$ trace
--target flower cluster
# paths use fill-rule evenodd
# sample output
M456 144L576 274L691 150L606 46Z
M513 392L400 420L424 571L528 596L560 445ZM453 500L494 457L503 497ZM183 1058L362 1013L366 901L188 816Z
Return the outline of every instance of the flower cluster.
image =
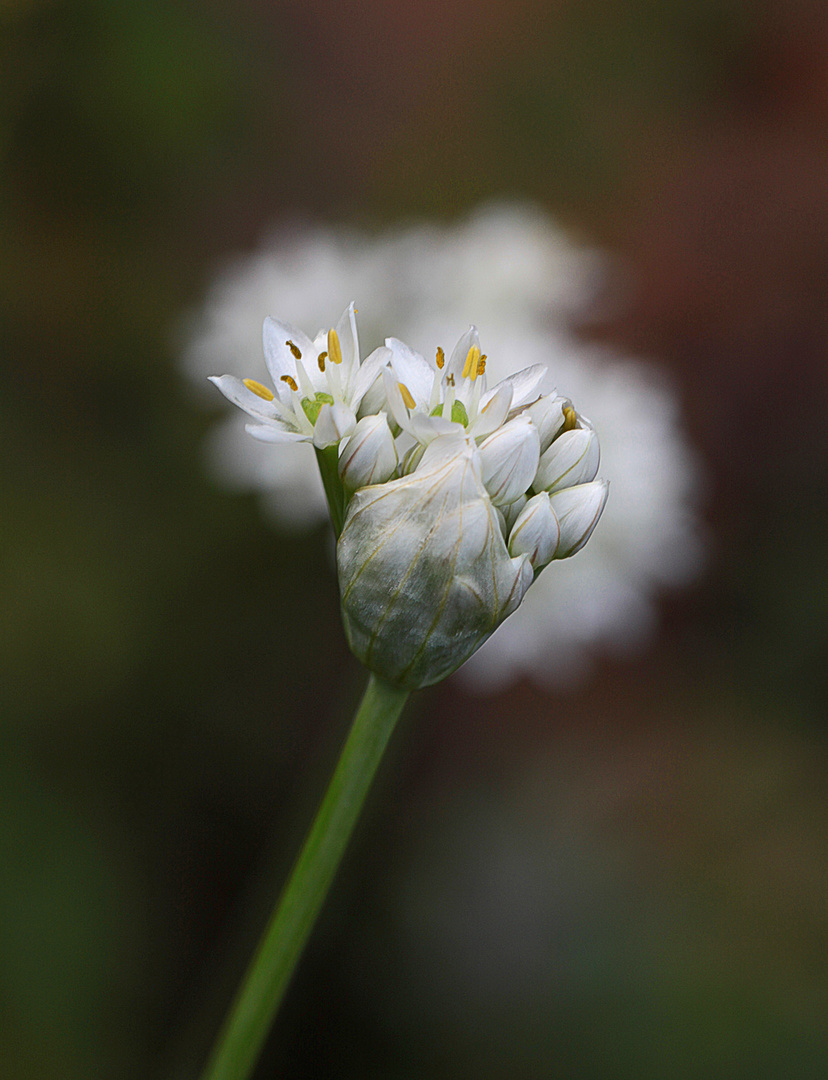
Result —
M487 387L487 360L474 325L463 335L448 358L439 346L430 362L394 337L362 360L353 302L335 326L312 339L293 327L268 317L264 325L264 352L273 387L228 375L211 378L224 395L254 419L247 432L264 442L312 442L319 452L335 448L339 487L334 496L326 483L335 522L334 504L346 510L336 552L344 626L353 652L367 667L395 684L415 688L440 681L463 664L519 605L537 574L552 561L575 555L588 540L605 506L608 484L597 479L600 446L592 425L562 396L538 392L547 368L535 364Z
M537 207L504 203L485 206L452 223L423 222L387 231L278 223L255 252L231 261L216 273L203 303L183 325L182 364L193 393L209 406L206 377L217 370L230 371L241 380L261 364L261 326L275 304L306 328L320 325L355 295L371 300L360 307L360 340L371 348L381 344L388 330L431 357L433 345L456 341L472 311L479 317L488 357L486 378L495 381L529 365L548 365L549 374L538 390L547 395L555 384L576 401L589 403L587 412L600 432L602 471L613 478L613 491L599 528L580 557L562 562L535 582L519 609L462 669L461 676L472 690L499 688L524 675L545 686L570 685L586 675L597 653L629 654L645 646L657 628L659 593L692 582L704 562L705 538L698 507L702 490L696 455L683 427L680 401L664 370L605 345L588 344L570 331L571 322L595 310L596 287L618 276L604 254L576 245ZM249 438L237 418L227 416L212 425L204 449L213 478L233 489L257 492L266 518L277 529L296 531L314 527L327 516L326 500L311 441L294 440L275 448ZM380 413L381 382L370 389L356 409L357 416ZM352 455L363 438L385 439L381 422L374 420L349 444ZM398 376L424 411L429 397L414 377ZM310 374L317 359L301 357Z

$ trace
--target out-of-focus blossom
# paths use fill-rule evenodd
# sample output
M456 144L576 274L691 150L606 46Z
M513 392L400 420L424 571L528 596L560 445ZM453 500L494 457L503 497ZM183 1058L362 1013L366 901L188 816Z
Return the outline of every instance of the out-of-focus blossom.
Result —
M567 317L591 306L603 262L596 254L573 247L541 211L512 205L486 208L457 226L425 225L379 235L312 228L273 233L260 252L229 267L213 284L202 312L193 320L183 364L197 387L218 369L245 377L260 367L262 321L275 312L287 312L296 324L315 329L356 296L360 297L360 337L369 350L381 345L390 329L415 350L431 357L434 344L452 344L474 318L485 341L487 373L493 385L517 370L542 365L549 371L538 391L547 395L528 411L539 433L541 459L553 500L557 483L588 475L594 450L588 433L593 423L601 439L601 471L613 484L600 527L579 557L556 562L543 571L517 611L464 667L476 686L499 686L522 674L552 685L574 680L586 669L595 650L628 651L644 643L653 631L657 589L690 581L700 569L703 545L696 508L697 468L683 433L674 392L658 369L604 347L582 344L565 327ZM269 512L281 527L303 529L328 516L312 447L294 444L272 447L251 441L237 418L221 421L210 440L209 455L214 471L228 486L261 492ZM554 448L568 401L587 402L590 420L579 424L582 433ZM550 544L537 533L543 521L536 508L521 521L522 554ZM363 399L360 414L379 410L385 392L377 381ZM398 359L391 341L393 378L415 396L402 374L410 358ZM518 502L502 509L512 529L524 506ZM437 393L443 405L446 389L441 380Z

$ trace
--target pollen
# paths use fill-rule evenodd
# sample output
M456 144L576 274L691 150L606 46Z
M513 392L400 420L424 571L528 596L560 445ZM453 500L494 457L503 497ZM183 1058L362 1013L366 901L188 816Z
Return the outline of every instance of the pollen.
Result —
M445 357L444 350L438 346L436 353L436 365L438 369L443 369L445 362Z
M478 374L481 353L478 346L472 346L469 350L463 367L462 374L463 379L467 377L474 381Z
M322 351L319 355L317 359L318 365L320 372L324 372L325 368L325 361L328 356L327 351Z
M341 347L338 335L335 329L330 329L327 336L328 354L331 361L336 364L342 364L342 354Z
M292 391L298 391L298 386L295 380L291 376L286 374L281 376L281 381L285 382L289 386Z
M261 398L266 401L273 401L275 396L270 389L253 379L244 379L243 383L247 389Z
M295 344L292 340L287 340L285 344L288 346L295 360L302 360L302 354L299 348Z
M478 366L478 375L483 375L486 369L487 354L482 354Z
M399 386L402 397L405 404L409 409L415 408L416 404L414 399L409 390L404 383L400 382Z
M575 429L577 422L577 418L575 410L572 407L568 406L563 409L564 420L563 431L569 431Z

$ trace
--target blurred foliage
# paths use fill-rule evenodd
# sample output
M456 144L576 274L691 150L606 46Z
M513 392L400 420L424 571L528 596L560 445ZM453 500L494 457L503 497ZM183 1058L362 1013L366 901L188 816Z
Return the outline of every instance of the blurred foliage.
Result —
M400 734L356 844L273 1039L260 1075L395 1077L822 1077L828 1060L819 1036L827 985L817 934L825 871L823 732L826 700L825 480L823 428L795 422L824 408L824 295L828 218L803 169L820 134L819 22L808 3L608 2L374 5L11 0L0 7L0 223L0 294L4 632L0 777L0 1056L9 1079L163 1075L176 1059L193 1075L321 789L358 681L340 638L328 536L282 537L267 530L251 500L216 492L204 475L199 446L208 421L192 407L176 373L175 325L200 296L218 257L250 245L277 213L372 220L457 212L486 194L532 194L588 236L613 240L646 270L647 240L659 241L632 320L618 334L661 352L686 388L690 422L708 460L716 549L707 585L669 609L660 645L633 669L610 665L579 696L554 700L522 688L509 699L465 700L451 687L428 696ZM758 190L772 208L787 206L764 181L774 160L796 190L814 193L791 223L788 263L776 264L778 246L697 229ZM737 286L749 266L766 263L784 304ZM695 285L682 290L686 235L704 237ZM716 168L740 138L758 148L742 171ZM710 288L715 266L733 267L730 289ZM780 398L781 377L794 380L795 400Z

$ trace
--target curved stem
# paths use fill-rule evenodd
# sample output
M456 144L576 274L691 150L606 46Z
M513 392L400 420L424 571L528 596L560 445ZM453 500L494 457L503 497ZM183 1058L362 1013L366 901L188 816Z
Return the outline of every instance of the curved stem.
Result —
M408 696L408 691L392 686L372 674L334 773L316 818L218 1039L202 1080L245 1080L252 1072L290 979L341 860L387 742Z

